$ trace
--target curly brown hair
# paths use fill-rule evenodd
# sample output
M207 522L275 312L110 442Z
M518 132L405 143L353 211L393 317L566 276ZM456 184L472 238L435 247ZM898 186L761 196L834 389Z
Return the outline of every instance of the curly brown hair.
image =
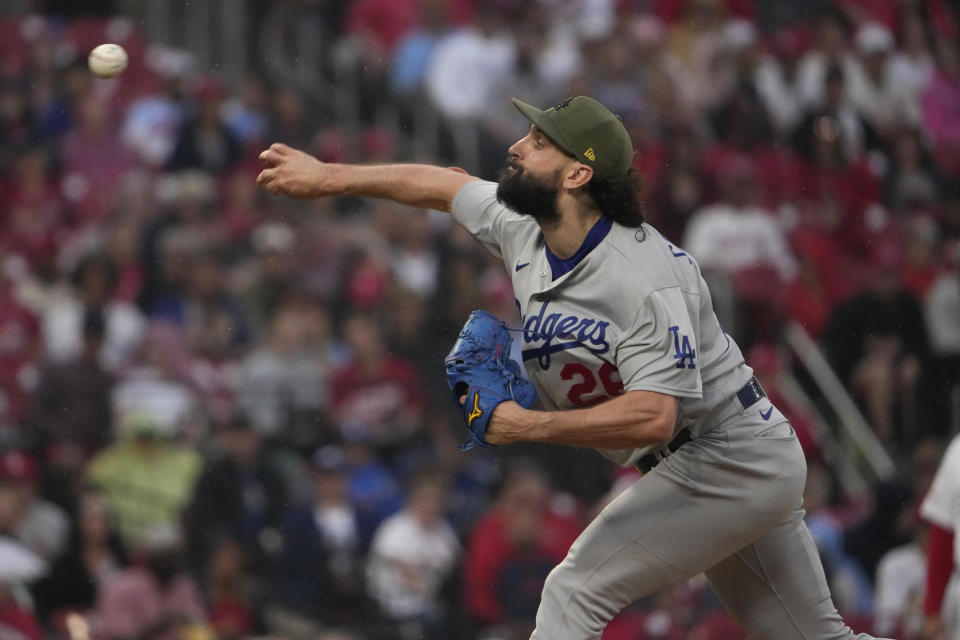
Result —
M625 173L613 175L602 180L595 178L591 179L585 187L587 193L601 211L604 216L623 226L634 228L640 227L644 223L643 208L640 198L640 194L643 184L642 176L632 168Z

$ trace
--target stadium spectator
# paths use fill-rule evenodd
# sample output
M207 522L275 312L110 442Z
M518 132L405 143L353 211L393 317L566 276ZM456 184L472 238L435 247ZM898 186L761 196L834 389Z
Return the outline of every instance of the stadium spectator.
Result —
M702 114L709 105L710 91L704 89L713 85L710 77L714 68L714 64L722 46L722 35L726 8L721 0L687 0L683 5L683 13L668 29L665 52L678 66L674 78L683 101L695 114Z
M165 71L165 77L161 81L162 87L160 91L139 95L132 102L126 111L121 128L122 138L127 147L135 153L141 162L150 167L163 167L171 155L177 142L177 133L186 116L186 106L184 100L181 75L184 70L171 68Z
M235 348L245 344L249 337L249 324L245 309L226 287L225 257L208 253L197 253L192 256L188 266L186 289L180 295L167 297L153 308L152 319L169 321L181 327L190 348L201 352L209 348Z
M943 434L946 430L943 425L949 424L951 401L960 382L960 259L960 251L954 249L953 263L951 268L941 273L931 286L924 307L924 319L929 336L932 359L928 368L929 380L931 386L928 407L932 411L928 416L932 425L940 425L936 432Z
M731 276L742 270L757 267L769 267L782 284L788 281L795 275L796 266L787 245L784 231L771 212L765 211L756 204L757 193L755 187L756 168L748 157L732 157L720 176L720 202L695 211L691 217L682 247L696 257L702 268L721 272Z
M366 552L375 532L383 520L397 512L403 506L403 496L398 473L384 458L376 455L369 433L362 429L348 427L343 434L343 445L345 461L344 475L346 480L348 498L357 515L359 548Z
M907 86L897 84L897 79L892 73L890 57L895 45L894 36L886 27L875 22L869 22L860 26L855 36L857 59L849 69L848 87L850 102L873 129L884 138L888 138L897 126L914 126L918 124L918 105L908 102L913 96Z
M117 440L94 456L87 468L87 476L90 483L101 491L123 542L130 549L140 549L147 540L151 532L180 525L182 511L187 507L203 462L195 450L177 444L172 434L151 415L144 413L129 413L121 418Z
M74 128L65 135L62 145L62 169L64 176L65 194L70 201L72 213L85 224L102 223L112 211L116 194L114 186L130 168L136 166L135 158L122 143L117 131L111 124L112 114L109 102L92 93L83 97L77 109L77 122Z
M862 404L877 435L885 442L902 446L920 436L916 419L916 396L921 366L928 354L927 338L921 309L917 300L904 288L899 270L898 250L889 246L877 248L875 268L862 291L834 309L823 336L824 343L838 373Z
M165 323L154 323L149 329L131 366L123 371L113 389L112 401L115 421L122 421L133 415L143 415L161 433L172 438L185 433L193 437L197 435L200 406L194 390L191 367L192 355L188 352L182 335L176 327ZM114 434L115 439L122 434L123 427L118 424Z
M921 93L926 86L934 70L934 59L928 37L927 27L922 12L914 10L905 10L902 14L897 36L898 46L892 53L890 65L890 74L894 83L906 92L906 103L912 110L905 114L908 122L911 126L918 126L921 121L922 114L920 101Z
M913 638L921 637L923 622L923 603L926 578L926 559L925 552L927 532L925 527L919 520L919 514L915 512L911 514L912 539L904 545L892 549L882 556L877 566L875 581L876 585L875 596L874 627L877 633L895 637Z
M264 222L265 213L258 191L251 187L249 168L241 167L230 174L224 188L223 209L222 216L226 239L235 253L242 255L249 239L255 251L276 250L277 244L268 240L266 243L252 236L251 232Z
M38 364L38 356L41 352L40 326L36 315L16 298L16 284L7 279L1 279L0 284L0 364L0 421L4 430L12 430L20 423L32 402L28 380L31 373L36 371Z
M223 122L231 134L235 138L246 148L251 148L261 143L265 140L269 122L266 111L268 93L264 82L257 75L251 75L244 80L238 95L226 97L221 106L221 116Z
M371 49L368 58L382 61L388 59L403 36L407 34L418 24L420 16L420 4L413 0L358 0L351 3L346 14L345 32L362 40L364 45Z
M329 315L325 308L296 300L290 300L280 306L271 316L271 326L260 345L246 356L242 364L239 400L254 427L263 437L300 448L314 446L321 441L331 439L328 426L329 416L328 380L333 366Z
M290 506L284 515L282 567L280 585L283 603L314 617L317 602L327 603L325 621L355 622L362 610L361 603L363 591L361 547L362 543L359 516L348 492L346 459L343 450L335 445L327 445L317 450L311 461L312 483L309 501L305 504Z
M47 304L41 321L47 357L54 362L62 362L76 359L80 354L84 345L84 318L87 311L93 309L102 309L104 317L104 334L99 356L102 365L111 371L116 371L128 362L145 331L145 322L139 310L128 302L116 300L113 296L118 283L116 266L112 259L100 252L83 256L72 269L70 286L56 287Z
M206 558L210 558L224 537L240 543L248 571L256 575L265 576L272 573L273 563L280 550L280 534L283 512L289 500L285 479L272 465L261 446L261 437L242 414L235 414L218 426L218 450L204 461L204 468L195 485L186 518L189 525L188 541L192 562L195 566L203 565Z
M832 593L838 608L844 615L857 616L871 615L873 611L873 586L866 571L844 547L844 534L848 525L834 508L836 486L830 470L820 464L809 465L804 495L805 521L820 554Z
M483 4L478 7L475 24L453 32L440 40L434 48L425 78L426 93L432 104L440 113L454 121L469 121L482 115L487 105L494 104L499 94L499 81L509 75L515 59L515 44L507 26L508 17L503 10L496 7L496 0L484 0Z
M33 146L22 150L16 157L5 181L1 182L7 207L0 230L0 246L5 254L21 257L35 275L47 280L54 271L56 258L65 240L67 233L66 207L52 175L52 157L43 147Z
M311 144L316 124L309 112L303 96L293 86L282 86L273 93L273 99L269 106L272 117L268 134L268 139L282 141L288 144L300 147Z
M383 522L377 530L371 544L367 569L367 590L387 624L395 630L395 637L406 639L423 638L440 638L448 612L439 597L443 585L453 571L460 551L460 545L452 527L445 519L445 479L434 473L421 472L410 481L404 508Z
M701 144L695 131L687 128L668 131L664 138L665 142L664 167L657 187L650 195L651 221L666 238L678 243L683 241L685 230L693 213L709 201L712 189L709 179L704 173L699 165L699 155Z
M66 361L53 363L42 370L35 390L29 420L37 429L38 446L42 449L52 446L76 446L83 457L87 457L109 441L113 434L111 396L114 380L112 375L104 369L99 360L105 331L105 318L102 309L90 308L85 311L82 323L82 348L77 356Z
M40 624L31 611L17 600L12 590L4 571L0 575L0 633L15 638L22 638L26 640L43 640L44 636Z
M430 226L431 220L425 211L410 211L401 216L397 229L398 234L391 258L391 267L402 287L423 298L429 298L436 290L439 284L438 257L433 242L433 232ZM396 211L390 213L396 216Z
M943 269L942 259L939 254L939 232L935 220L928 215L916 214L903 221L901 225L901 241L903 253L904 286L921 304L925 302L930 288Z
M38 495L38 461L26 451L12 449L0 453L0 490L4 495L2 499L10 508L9 519L3 527L7 534L24 545L46 563L52 562L65 551L68 541L70 523L67 515L62 509Z
M885 176L884 201L891 211L902 216L923 209L935 209L941 198L942 179L934 165L920 133L916 129L905 128L892 132L888 139L890 150L890 166Z
M87 616L96 606L99 591L125 567L127 560L126 551L110 521L110 515L102 496L97 491L87 490L80 495L71 529L70 543L64 554L53 563L49 573L33 587L33 595L38 617L50 627L63 628L67 614L74 613Z
M158 525L150 530L134 547L132 564L102 588L99 594L93 636L107 640L117 640L134 637L148 637L160 640L182 640L189 637L190 628L203 625L206 620L206 612L199 588L192 578L184 571L182 542L179 531L171 525Z
M262 630L263 626L255 599L258 594L254 593L247 575L243 544L227 537L221 539L211 547L211 551L207 558L203 586L206 607L209 615L209 624L216 637L232 640L249 637Z
M778 139L786 139L799 122L804 112L804 108L799 97L798 74L798 66L802 44L797 30L783 29L773 35L770 55L762 55L753 70L752 82L758 96L762 101Z
M798 261L798 276L789 284L786 305L788 316L797 322L815 339L819 339L835 304L849 296L848 283L842 278L835 275L838 270L838 259L834 244L815 233L798 232L794 234L792 240L793 249Z
M947 38L937 38L935 50L937 66L922 94L923 123L925 130L931 139L938 166L951 180L960 179L960 129L958 117L960 113L960 53L955 42Z
M796 263L789 250L785 231L771 212L765 211L757 204L756 171L753 161L746 156L729 158L719 177L720 201L693 212L686 230L683 246L697 261L704 271L731 282L737 307L735 326L741 344L749 344L748 336L758 339L770 339L774 330L771 321L775 324L780 307L776 290L792 280L796 271ZM684 250L674 249L678 255Z
M140 245L143 221L151 214L152 203L144 202L147 197L143 192L149 184L149 179L143 174L130 173L127 177L118 199L117 210L125 211L123 216L115 216L105 231L105 249L116 266L117 272L117 286L112 297L119 301L135 304L138 298L144 282L144 270L140 262Z
M476 524L470 533L465 553L463 584L465 604L470 615L483 627L505 624L528 626L530 631L536 613L542 581L555 564L563 557L582 528L582 524L574 517L555 510L551 504L553 496L546 477L539 469L519 462L505 477L496 502Z
M196 113L182 123L170 156L166 164L167 170L178 171L189 169L200 169L212 172L221 172L231 169L241 157L242 149L239 142L223 121L220 111L220 107L223 96L223 89L218 80L213 78L205 78L198 81L193 90L193 96L196 101Z
M801 58L797 72L798 95L803 109L817 109L825 105L827 98L825 91L828 86L828 75L831 67L838 69L835 73L842 83L849 77L855 63L849 51L849 42L852 26L848 17L838 8L827 5L817 18L815 26L815 39L812 46Z
M402 445L418 434L423 424L422 392L416 370L410 363L387 353L382 332L374 317L367 314L354 314L344 321L343 334L351 355L350 361L333 372L331 386L334 416L342 432L349 430L360 430L366 432L374 446L382 450Z
M844 548L869 575L876 575L876 568L881 558L892 549L910 543L915 531L917 506L930 489L940 460L943 454L943 447L935 440L927 439L918 443L911 453L910 458L902 472L888 480L879 482L873 487L870 509L864 516L847 528L844 533Z
M421 22L417 27L407 32L396 46L390 72L390 86L398 95L408 98L415 98L420 96L427 68L435 47L442 37L448 33L451 28L449 20L449 3L444 0L428 0L423 3Z

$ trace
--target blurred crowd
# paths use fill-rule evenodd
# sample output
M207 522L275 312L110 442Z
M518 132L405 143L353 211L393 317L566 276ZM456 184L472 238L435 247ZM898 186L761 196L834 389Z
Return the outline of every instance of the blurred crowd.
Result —
M111 13L111 2L14 2L0 26L0 637L32 640L204 640L267 636L331 640L527 638L543 580L592 516L636 476L582 450L528 446L459 452L463 431L443 379L441 361L471 309L483 308L514 324L518 318L507 273L444 214L349 197L302 203L267 196L256 188L257 155L269 142L287 142L328 161L465 163L457 143L467 131L476 143L469 170L491 179L525 126L508 97L546 107L569 95L591 94L620 115L634 139L649 221L701 262L724 326L740 343L769 393L793 420L809 458L808 517L840 609L857 629L908 640L919 636L925 530L916 508L930 482L960 400L960 61L957 5L946 0L354 0L250 2L252 57L265 63L236 84L192 65L190 53L148 42L141 25ZM844 500L810 415L778 387L778 374L792 366L779 341L792 322L816 340L899 468L896 477L870 488L863 500ZM603 638L729 640L743 638L701 579L632 606L610 625ZM298 86L275 82L266 69L291 29L316 26L323 56L315 62L321 79L333 60L352 66L357 132ZM95 80L85 67L85 52L104 40L122 43L131 67L116 80ZM436 146L425 147L409 133L424 112L437 114Z

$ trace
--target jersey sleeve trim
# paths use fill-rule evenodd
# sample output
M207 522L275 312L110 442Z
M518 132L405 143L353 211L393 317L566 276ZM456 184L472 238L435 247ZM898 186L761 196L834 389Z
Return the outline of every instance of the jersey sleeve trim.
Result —
M625 388L625 392L636 391L650 391L681 398L692 398L697 399L701 398L703 394L686 389L675 388L663 385L650 384L641 382L636 384L631 385Z

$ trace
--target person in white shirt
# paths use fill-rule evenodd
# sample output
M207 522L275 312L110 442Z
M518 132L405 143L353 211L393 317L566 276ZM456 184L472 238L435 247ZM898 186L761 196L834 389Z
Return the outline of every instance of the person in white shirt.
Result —
M926 574L926 560L924 552L924 544L925 528L915 525L914 539L909 543L893 548L881 557L876 569L874 613L874 630L881 635L891 635L898 632L907 637L917 637L923 623L922 612Z
M500 93L499 84L510 72L516 56L514 39L497 11L485 11L481 9L478 13L477 26L458 30L440 40L435 46L428 65L424 81L427 95L435 107L446 117L456 120L478 119Z
M401 637L430 637L429 629L444 616L437 596L460 554L460 545L453 528L444 518L445 487L439 476L424 472L412 480L405 508L383 522L375 534L371 546L367 571L367 584L369 593L387 619L396 623Z
M857 110L875 130L885 134L891 132L895 127L905 124L916 125L919 121L919 111L916 94L911 95L908 87L897 83L898 77L892 76L891 57L895 44L893 34L885 27L876 23L868 23L859 29L856 37L857 55L856 62L850 67L847 82L850 100Z
M684 248L697 258L702 268L731 275L743 269L764 266L772 268L784 283L796 274L796 264L788 247L784 230L775 216L754 203L755 167L748 158L737 158L724 168L720 179L723 196L720 202L701 208L692 215L684 240Z
M934 72L935 64L930 48L930 42L921 17L915 13L906 12L902 19L897 50L891 54L889 74L893 83L905 91L904 97L908 110L907 121L912 124L919 124L921 120L920 96Z
M936 356L945 357L960 358L960 269L955 268L939 275L930 288L925 300L924 311L931 349ZM960 261L960 242L956 249L956 259Z
M117 284L116 264L106 254L93 253L80 258L71 275L71 286L57 287L42 315L42 329L45 355L51 362L65 362L77 357L82 349L83 320L86 310L102 307L105 321L105 333L100 353L100 364L110 371L116 371L128 362L146 332L146 321L141 312L131 303L112 298Z
M803 109L814 109L824 106L826 99L825 91L828 69L834 66L840 66L844 76L848 78L855 63L854 57L849 53L849 23L845 16L837 10L825 12L818 20L815 46L805 53L800 62L797 71L798 96Z

